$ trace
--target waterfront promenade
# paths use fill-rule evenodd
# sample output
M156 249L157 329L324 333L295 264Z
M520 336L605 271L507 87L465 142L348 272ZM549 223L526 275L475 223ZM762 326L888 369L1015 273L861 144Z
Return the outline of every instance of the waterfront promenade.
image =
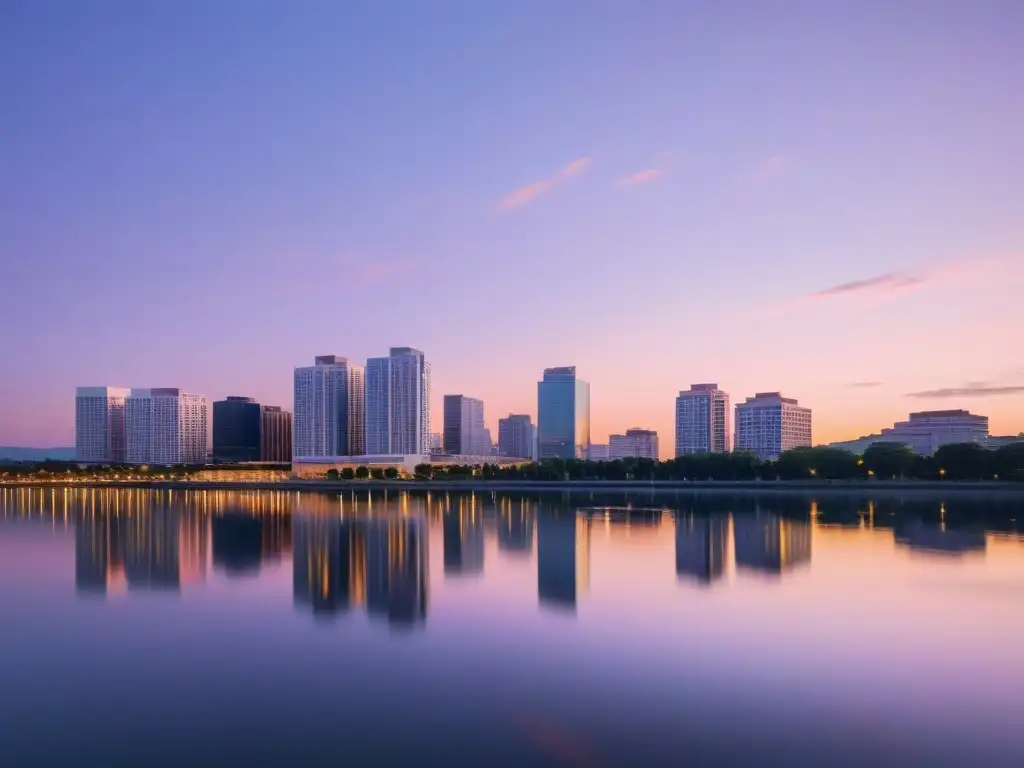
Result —
M1024 483L993 481L863 481L792 480L754 481L609 481L596 480L554 481L468 479L462 480L316 480L290 479L275 481L146 480L31 479L16 478L0 483L4 487L65 488L121 488L167 490L264 490L330 493L357 491L405 491L459 493L606 493L610 492L651 495L740 493L745 494L867 494L873 496L897 494L960 494L1024 498Z

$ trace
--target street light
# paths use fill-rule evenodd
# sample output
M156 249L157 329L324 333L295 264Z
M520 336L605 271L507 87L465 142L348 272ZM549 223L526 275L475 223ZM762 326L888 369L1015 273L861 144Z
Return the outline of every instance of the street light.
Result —
M940 479L944 479L946 472L944 468L940 468L939 472L940 476Z

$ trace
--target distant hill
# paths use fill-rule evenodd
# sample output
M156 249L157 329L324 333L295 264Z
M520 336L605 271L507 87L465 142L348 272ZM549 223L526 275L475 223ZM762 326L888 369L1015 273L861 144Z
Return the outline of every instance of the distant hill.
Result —
M74 447L34 448L0 446L0 460L13 461L40 461L48 459L53 460L73 460L75 452Z

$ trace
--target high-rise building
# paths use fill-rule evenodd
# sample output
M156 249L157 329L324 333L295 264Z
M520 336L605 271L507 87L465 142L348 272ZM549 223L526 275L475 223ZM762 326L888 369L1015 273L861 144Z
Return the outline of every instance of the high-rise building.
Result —
M391 348L388 357L371 358L367 361L365 382L366 430L366 453L373 455L399 455L428 454L430 450L430 366L421 351L406 347Z
M973 443L995 447L989 437L988 417L974 414L964 410L943 410L911 413L907 421L897 422L890 428L883 428L880 434L871 435L851 441L832 443L829 447L836 447L856 453L861 453L874 442L892 442L904 444L920 455L932 455L941 445L961 443Z
M260 407L260 462L290 462L292 458L293 437L292 432L292 413L277 406L265 406Z
M608 461L610 458L610 448L609 444L605 444L591 443L588 447L586 458L589 461Z
M126 461L125 402L129 392L127 388L104 387L78 387L76 391L75 412L75 460L82 462L121 463Z
M588 383L576 377L576 366L545 368L542 381L538 383L538 453L540 459L553 458L586 458L590 442L590 389Z
M675 438L675 456L706 452L729 452L731 439L729 395L718 388L717 384L692 384L689 390L680 392L676 399Z
M200 395L188 394L176 388L155 388L151 389L132 389L125 402L126 459L127 463L165 465L180 464L201 464L206 462L208 441L208 408L206 398Z
M505 418L499 419L498 426L498 452L499 456L529 459L535 459L535 437L536 431L530 416L526 414L510 414Z
M287 462L291 460L292 439L291 434L291 413L275 406L264 406L247 397L228 396L225 400L213 403L213 456L215 460L237 462L257 461L270 462Z
M811 409L799 405L796 399L782 397L779 392L759 393L736 406L735 425L735 450L755 452L762 460L774 460L783 452L793 448L812 445L812 430Z
M213 402L213 448L212 452L214 460L242 462L260 460L260 441L261 411L260 406L253 398L234 396L229 396L225 400Z
M463 395L444 395L443 428L444 452L449 455L460 455L483 456L488 455L490 448L490 438L484 423L484 405L481 400Z
M316 356L313 366L295 368L294 377L293 455L299 457L361 455L365 453L364 371L362 367L352 363L346 358L334 355Z
M645 458L657 460L659 456L659 445L657 432L647 429L633 428L627 430L624 435L610 435L608 448L609 452L608 457L611 461L628 458Z

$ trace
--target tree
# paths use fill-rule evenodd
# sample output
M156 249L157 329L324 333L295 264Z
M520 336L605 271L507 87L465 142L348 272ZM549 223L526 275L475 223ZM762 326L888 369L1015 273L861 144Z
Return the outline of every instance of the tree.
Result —
M351 480L355 479L355 471L350 467L346 467L341 470L341 475L342 479L347 480Z
M897 478L902 479L911 474L917 462L917 456L909 446L903 443L883 441L872 444L863 452L863 465L881 479Z
M937 467L940 478L945 478L959 480L973 480L990 479L996 472L994 454L982 446L974 443L944 444L934 453L933 462Z
M355 479L366 479L370 477L370 472L368 468L363 465L359 465L355 470Z
M422 463L415 466L414 471L414 477L418 480L428 480L433 479L433 474L431 464Z
M1024 441L1005 445L996 450L991 459L993 468L999 479L1004 480L1024 481Z
M339 480L339 473L337 469L333 468L326 471L326 478L329 480Z
M383 472L385 479L393 480L399 478L399 472L397 468L392 466L393 467L386 467Z

